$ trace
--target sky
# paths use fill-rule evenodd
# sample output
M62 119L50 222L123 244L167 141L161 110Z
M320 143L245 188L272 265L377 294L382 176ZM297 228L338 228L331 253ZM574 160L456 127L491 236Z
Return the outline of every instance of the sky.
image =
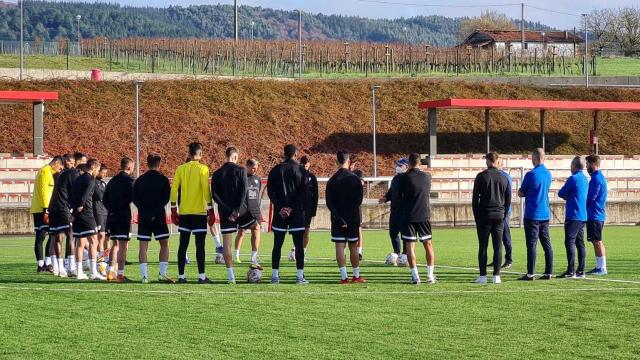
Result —
M391 18L410 17L420 15L441 15L450 17L469 16L476 16L486 9L495 10L504 13L513 18L520 18L520 6L521 0L418 0L238 0L241 5L258 6L289 10L299 8L305 11L316 13L350 15L372 18ZM579 17L571 14L587 13L592 10L607 7L612 8L632 6L638 6L640 2L636 0L538 0L534 1L525 1L525 19L532 21L537 21L559 29L570 29L574 27L579 27L580 21ZM233 0L216 0L212 1L192 0L102 0L102 2L116 2L125 5L163 7L174 5L233 4ZM544 11L535 7L556 11Z

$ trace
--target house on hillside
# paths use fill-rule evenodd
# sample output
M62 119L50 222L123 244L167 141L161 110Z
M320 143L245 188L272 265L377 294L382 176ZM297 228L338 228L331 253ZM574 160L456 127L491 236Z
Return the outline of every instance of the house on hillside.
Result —
M541 54L552 49L556 55L575 56L580 50L583 39L571 32L565 31L525 31L525 36L524 49L533 52L536 48L539 54ZM514 52L520 52L522 45L522 34L520 30L476 30L468 36L461 45L488 49L492 47L498 52L510 50Z

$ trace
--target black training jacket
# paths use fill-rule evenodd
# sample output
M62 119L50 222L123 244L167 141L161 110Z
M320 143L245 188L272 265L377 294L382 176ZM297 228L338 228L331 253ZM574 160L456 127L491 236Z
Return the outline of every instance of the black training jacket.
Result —
M361 221L361 213L360 209L363 199L363 189L361 180L354 174L347 169L341 168L329 179L326 188L326 203L331 213L332 220L342 224L355 224L360 225Z
M129 175L122 171L121 171L109 181L106 187L105 193L103 198L103 202L109 213L109 215L131 217L131 210L130 205L133 199L133 189L134 179Z
M317 178L314 174L306 170L303 166L303 171L307 179L308 183L308 188L307 195L305 198L305 215L308 217L315 217L317 213L317 209L319 196L318 183Z
M93 199L95 187L95 178L88 173L84 173L74 181L73 186L73 198L72 207L74 211L79 207L83 207L82 213L85 213L93 215Z
M75 171L77 169L67 169L60 173L55 182L49 209L51 211L59 211L68 212L71 207L72 185L79 175L79 172Z
M423 222L430 220L430 199L429 199L431 188L431 174L422 171L416 168L408 170L405 174L402 175L399 181L399 190L403 215L407 222Z
M472 207L474 216L476 221L491 220L499 220L503 219L507 216L511 202L511 192L508 178L501 173L498 169L492 167L479 173L476 177L474 184L472 200Z
M135 180L133 187L133 202L138 209L139 217L143 218L156 217L164 217L166 213L165 208L170 199L170 193L171 189L169 179L157 170L149 170Z
M247 187L246 206L249 213L255 216L260 215L261 209L261 178L256 175L247 175Z
M386 202L390 202L390 216L395 218L396 217L400 217L402 214L402 202L400 196L399 187L399 183L400 179L403 174L398 174L393 177L390 186L384 198Z
M247 189L247 179L246 170L242 167L235 163L227 162L214 172L211 178L211 192L214 200L218 205L218 211L225 217L234 213L238 215L246 213L247 207L246 203Z
M308 196L308 179L304 174L303 169L297 161L290 159L277 165L269 172L268 179L267 189L269 197L277 212L284 207L289 207L296 211L304 211L305 197Z
M107 216L108 212L103 202L104 193L106 189L106 183L101 179L95 179L95 187L93 199L94 203L94 214L97 216Z

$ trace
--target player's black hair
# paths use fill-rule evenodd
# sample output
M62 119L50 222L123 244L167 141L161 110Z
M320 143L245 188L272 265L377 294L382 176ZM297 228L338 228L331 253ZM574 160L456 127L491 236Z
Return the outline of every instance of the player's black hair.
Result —
M309 164L310 160L309 156L305 155L300 158L300 163L303 165Z
M592 154L586 157L586 162L589 164L594 165L598 167L600 166L600 159L599 155Z
M81 152L76 152L73 154L73 158L77 161L81 160L82 158L87 157L87 155Z
M73 154L71 154L67 153L67 154L62 155L62 158L64 162L71 161L71 160L75 160Z
M284 157L287 159L292 159L295 155L297 151L297 148L292 144L286 144L284 148Z
M348 161L350 160L351 156L351 154L345 151L341 150L339 150L336 155L337 162L341 165L343 165Z
M199 142L191 142L193 143L189 144L189 153L190 157L196 156L197 155L202 151L203 147L203 145Z
M408 158L408 162L411 167L417 167L420 163L420 154L416 153L411 153Z
M64 165L64 161L62 156L55 156L50 162L50 164L54 164L59 163L62 165Z
M246 166L251 167L257 166L260 163L255 159L251 158L246 161Z
M108 169L107 165L103 164L101 164L100 169L100 171L104 170L108 170L109 168Z
M85 165L85 170L83 171L87 171L95 168L99 168L100 167L100 163L97 159L93 158L91 159L89 159Z
M495 164L499 158L499 154L496 152L490 152L485 155L485 159L492 164Z
M120 164L120 170L122 171L126 170L126 169L130 164L134 162L131 158L127 157L125 157L121 159Z
M239 152L237 148L232 146L226 148L225 153L226 157L229 158L234 154L239 154Z
M162 159L160 155L152 153L153 154L149 154L147 158L147 165L149 169L154 169L158 168L160 164Z

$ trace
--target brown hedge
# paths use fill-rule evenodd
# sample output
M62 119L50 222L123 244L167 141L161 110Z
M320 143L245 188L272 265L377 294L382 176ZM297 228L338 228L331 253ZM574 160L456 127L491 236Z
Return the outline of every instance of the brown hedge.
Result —
M380 174L393 173L393 160L409 152L428 152L425 113L416 107L420 100L451 97L472 98L599 100L604 101L640 101L640 91L616 89L552 89L507 85L425 80L393 80L373 82L368 80L287 82L242 80L232 81L195 81L152 81L144 84L141 93L141 140L142 158L149 152L158 152L166 158L168 173L186 158L186 144L195 140L205 143L205 161L214 167L222 163L224 147L233 143L241 149L242 158L255 157L268 167L278 162L283 144L291 142L313 157L315 170L320 175L328 175L334 167L333 153L340 148L355 152L360 167L369 175L371 171L371 85L381 84L378 107L378 149ZM135 86L131 82L56 81L38 82L0 82L0 89L53 90L60 92L60 100L46 104L45 133L45 151L51 155L80 149L116 168L119 157L134 155ZM439 152L444 153L479 153L484 151L484 121L481 111L444 111L439 114ZM497 151L507 153L525 153L538 144L538 113L495 112L492 117L493 145ZM547 116L547 146L550 153L569 154L589 152L588 133L591 123L590 113L553 113ZM640 124L639 114L604 114L601 123L601 152L605 154L640 154L640 138L637 128ZM0 152L31 152L31 108L24 105L2 105L0 120Z

